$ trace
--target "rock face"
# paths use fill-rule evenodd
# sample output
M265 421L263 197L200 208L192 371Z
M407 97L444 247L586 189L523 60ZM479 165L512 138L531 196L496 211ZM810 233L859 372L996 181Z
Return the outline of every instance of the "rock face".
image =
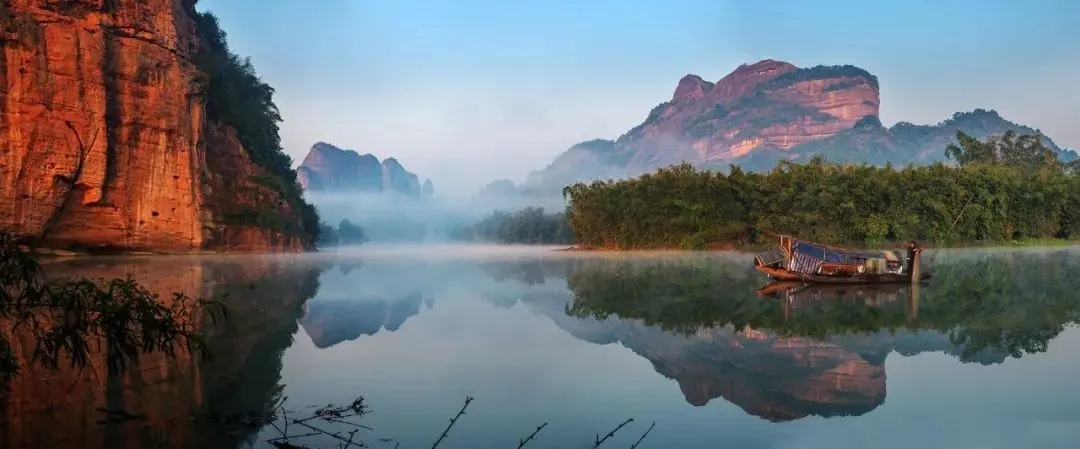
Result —
M1033 134L1036 130L1009 122L993 111L977 110L956 115L951 119L936 125L918 125L899 123L891 128L882 127L879 117L879 80L867 71L851 65L800 68L783 61L764 60L749 65L743 64L714 84L696 75L687 75L680 80L671 99L656 106L642 123L615 140L595 140L575 145L555 159L548 167L532 173L522 186L523 191L557 192L564 186L576 181L634 176L676 163L689 162L702 167L726 169L729 164L737 164L748 170L766 170L782 159L799 160L819 153L833 160L881 164L885 163L934 162L944 159L944 147L953 140L958 129L980 138L1010 130ZM1048 142L1057 152L1062 150Z
M109 2L98 0L11 0L0 3L0 16L4 25L0 65L5 73L0 88L0 228L45 246L172 252L208 250L297 250L313 248L313 239L283 228L302 228L296 209L303 204L285 200L267 185L288 183L253 161L232 128L207 119L207 101L196 60L202 48L193 0L160 0ZM253 215L275 215L280 226L236 218Z
M394 158L387 158L381 162L371 154L361 154L352 150L346 150L324 142L319 142L313 145L297 170L299 183L307 191L338 192L366 192L370 193L395 192L411 197L421 197L425 191L433 193L435 189L428 179L422 187L417 175L408 171Z

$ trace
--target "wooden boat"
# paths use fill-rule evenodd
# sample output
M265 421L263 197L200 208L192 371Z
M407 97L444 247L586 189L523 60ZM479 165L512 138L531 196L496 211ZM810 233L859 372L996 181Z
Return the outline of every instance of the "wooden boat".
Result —
M802 240L786 235L780 235L780 249L759 254L755 257L754 268L776 280L818 284L867 284L918 283L929 279L933 275L920 271L920 255L923 249L913 243L909 246L907 267L894 251L864 251L839 248Z

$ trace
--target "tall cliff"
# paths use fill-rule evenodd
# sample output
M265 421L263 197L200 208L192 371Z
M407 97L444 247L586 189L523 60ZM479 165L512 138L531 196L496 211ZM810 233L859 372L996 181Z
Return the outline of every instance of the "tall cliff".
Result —
M430 180L426 180L422 186L417 175L408 171L394 158L387 158L380 162L373 154L360 154L353 150L346 150L325 142L317 142L311 148L297 170L299 182L306 191L319 192L361 192L372 193L395 192L410 197L430 196L435 190Z
M313 208L303 201L287 156L281 153L277 133L278 116L271 100L272 89L259 81L250 65L229 51L215 17L194 11L195 0L97 1L4 0L0 5L0 19L4 24L0 62L4 75L0 89L0 230L14 233L37 245L102 250L135 250L165 252L299 250L312 249L318 221Z
M881 164L929 163L944 160L944 147L954 140L958 129L979 138L1011 130L1021 133L1035 133L1039 131L1007 121L994 111L981 109L959 114L936 125L915 125L904 121L886 129L879 120L879 81L875 75L852 65L800 68L783 61L764 60L749 65L744 64L714 83L695 75L686 75L679 81L671 98L653 108L643 122L615 140L598 139L575 145L560 155L548 166L531 174L521 187L527 193L558 193L563 186L579 181L634 176L676 163L689 162L702 167L726 169L729 164L737 164L748 170L768 170L779 160L801 160L816 155L847 162ZM1048 145L1068 159L1076 153L1062 150L1047 138Z

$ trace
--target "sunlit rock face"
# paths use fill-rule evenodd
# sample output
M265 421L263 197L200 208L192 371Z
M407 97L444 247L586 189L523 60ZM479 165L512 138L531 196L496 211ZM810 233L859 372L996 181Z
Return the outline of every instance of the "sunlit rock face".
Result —
M0 3L0 15L5 25L0 61L4 74L0 92L0 230L41 240L47 246L107 247L112 249L181 252L200 250L296 250L313 247L313 243L278 232L232 223L226 218L249 208L273 210L287 221L300 220L290 206L273 200L277 195L260 180L271 176L249 156L232 129L207 120L205 96L194 61L200 46L195 24L195 0L106 1L98 0L13 0Z
M692 73L679 80L670 99L654 107L640 124L613 140L599 139L576 144L555 158L549 165L530 174L522 187L526 191L559 192L563 186L579 181L632 177L683 161L701 168L726 170L731 163L751 171L769 170L779 160L806 161L817 154L833 161L903 166L908 163L930 163L944 160L944 150L960 130L979 139L1011 130L1021 134L1036 134L1038 130L1008 121L992 110L962 111L934 125L920 125L902 122L886 128L879 119L880 89L878 78L860 67L844 65L801 68L784 61L764 60L741 65L714 83ZM1045 143L1068 160L1077 156L1058 147L1044 135Z

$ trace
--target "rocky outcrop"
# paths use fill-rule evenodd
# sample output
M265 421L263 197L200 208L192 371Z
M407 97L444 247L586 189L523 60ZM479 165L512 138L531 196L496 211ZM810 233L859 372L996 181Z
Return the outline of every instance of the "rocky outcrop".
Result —
M979 138L1011 130L1021 133L1034 133L1038 131L1005 120L993 111L979 110L959 114L937 125L915 125L903 122L889 128L882 127L879 118L879 80L867 71L851 65L801 68L782 61L765 60L750 64L744 64L713 84L696 75L686 75L678 83L670 100L655 106L642 123L615 140L595 140L575 145L559 156L547 167L531 174L521 187L522 192L558 192L564 185L585 180L632 177L675 163L689 162L701 167L726 170L729 164L737 164L748 170L767 170L780 160L801 160L819 154L833 160L899 164L943 161L945 146L954 140L958 129ZM1067 158L1076 157L1075 153L1063 151L1047 139L1049 146Z
M211 250L296 250L314 247L299 213L306 206L297 195L286 195L293 180L256 159L230 125L209 115L224 100L212 98L213 82L196 62L228 49L207 48L205 24L217 33L216 22L200 22L192 0L153 0L134 2L11 0L0 3L0 17L4 24L0 62L5 77L0 85L0 228L43 246L172 252Z
M300 184L306 191L333 192L362 192L373 193L394 192L411 197L422 197L425 191L433 193L435 188L428 179L422 187L417 175L408 171L394 158L387 158L381 162L371 154L361 154L352 150L346 150L324 142L319 142L313 145L297 170Z

